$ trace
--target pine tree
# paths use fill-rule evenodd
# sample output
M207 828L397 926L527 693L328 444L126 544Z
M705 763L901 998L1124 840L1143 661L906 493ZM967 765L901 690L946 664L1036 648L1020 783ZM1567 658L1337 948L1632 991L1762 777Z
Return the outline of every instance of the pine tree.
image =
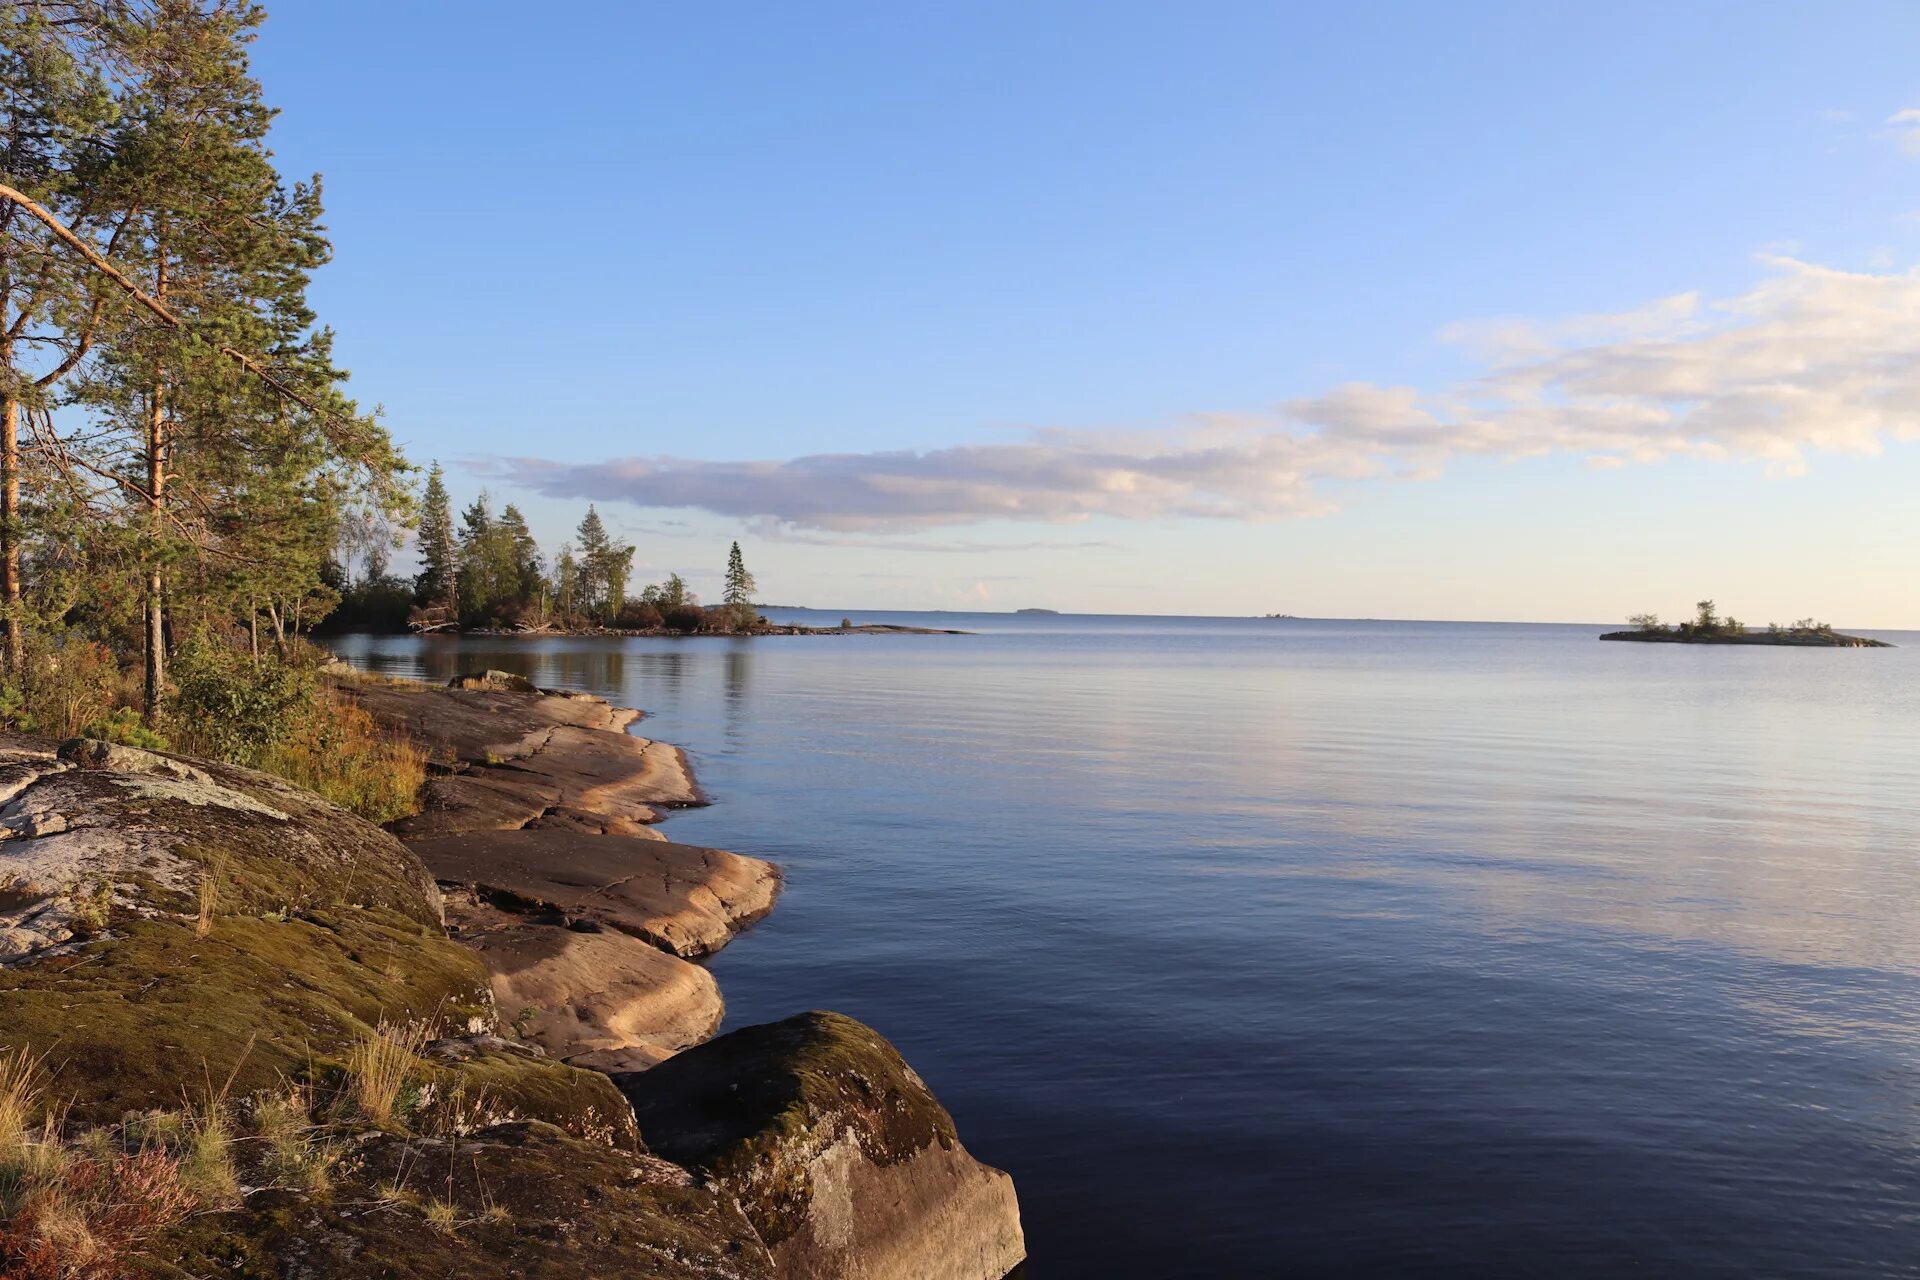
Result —
M405 506L397 478L405 466L384 431L343 396L329 332L319 326L304 297L310 272L331 254L322 226L319 181L286 187L273 166L264 141L272 115L248 69L246 50L264 13L248 0L156 0L141 6L108 5L118 122L94 147L103 160L89 177L88 203L123 212L102 253L141 285L148 303L119 309L75 397L111 435L86 471L128 477L125 522L133 532L143 597L141 631L149 719L165 696L170 583L217 584L268 591L267 608L299 627L322 597L317 573L344 497L351 487L382 506ZM212 560L250 565L249 573L224 573ZM215 602L200 596L193 607L204 616Z
M511 544L514 564L517 605L523 610L540 602L547 589L544 567L540 550L522 514L514 504L507 504L500 518L500 525Z
M601 576L602 568L607 557L610 541L596 508L590 504L575 533L579 552L579 607L590 614L597 610L605 597L605 586Z
M725 580L723 602L730 606L751 607L756 586L755 580L745 567L739 543L735 541L731 546Z
M96 51L101 13L97 4L0 5L0 176L87 238L99 227L110 227L118 210L90 200L85 180L97 161L89 144L105 131L115 111L112 96L101 75L86 64ZM21 505L23 458L19 439L22 417L48 406L53 389L86 358L113 303L67 258L40 242L38 230L15 204L0 205L0 612L4 612L5 661L16 673L21 666L24 642L22 550L27 532Z
M450 503L441 467L436 461L429 471L419 523L418 542L422 570L416 579L416 599L424 607L453 607L457 597L457 555Z
M554 585L557 608L563 616L571 616L574 612L579 591L579 573L577 560L570 544L563 544L554 561Z

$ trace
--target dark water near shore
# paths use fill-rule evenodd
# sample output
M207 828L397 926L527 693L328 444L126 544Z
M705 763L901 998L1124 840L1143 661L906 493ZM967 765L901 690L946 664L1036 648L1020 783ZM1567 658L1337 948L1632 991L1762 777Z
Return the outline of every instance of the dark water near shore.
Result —
M969 1149L1016 1176L1037 1280L1083 1276L1920 1274L1920 636L1876 633L1907 647L1876 651L1606 645L1592 627L859 615L980 630L980 636L653 640L347 638L336 646L360 666L436 678L485 664L648 709L639 731L686 746L716 806L669 819L671 836L773 857L790 873L783 905L714 962L735 1025L828 1006L868 1020L896 1042L955 1114Z

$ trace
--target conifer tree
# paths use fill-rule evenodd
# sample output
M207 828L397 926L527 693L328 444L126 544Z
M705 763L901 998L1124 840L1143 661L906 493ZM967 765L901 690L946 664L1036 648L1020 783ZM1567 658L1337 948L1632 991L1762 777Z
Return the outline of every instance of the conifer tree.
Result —
M515 591L518 604L523 608L536 603L544 596L547 586L541 552L522 514L514 504L508 504L501 514L500 525L511 546L515 573Z
M591 504L577 531L579 551L581 605L590 612L598 611L603 621L611 622L625 603L628 582L635 548L609 536L595 508Z
M169 581L213 581L209 557L251 563L256 584L273 589L269 607L299 625L308 612L342 496L356 486L377 503L404 506L396 478L404 465L384 432L342 395L328 331L319 327L304 298L309 272L328 257L317 180L287 188L273 167L264 140L272 115L248 69L246 50L263 13L248 0L153 0L148 5L108 5L119 112L97 149L106 159L89 178L88 202L128 211L99 253L87 258L93 284L108 275L120 289L139 288L140 308L125 307L74 398L112 433L96 457L78 461L92 473L122 478L142 583L141 632L149 719L158 711L166 688ZM256 519L286 512L273 537L263 536Z
M735 540L731 546L725 578L723 600L729 606L750 607L753 602L752 598L756 588L755 580L745 566L739 543Z
M90 148L111 122L115 109L110 90L89 57L98 62L98 32L105 15L97 3L0 5L0 177L84 235L113 224L117 210L91 198L85 179L98 162ZM26 532L21 502L23 464L21 419L46 407L55 388L87 355L113 302L40 237L18 205L0 205L0 613L4 614L6 664L18 671L24 644L22 550Z
M554 589L557 608L564 617L574 614L579 588L579 578L578 563L570 544L563 544L554 561Z
M418 545L422 568L415 585L417 602L426 607L453 607L456 601L457 555L450 502L441 466L435 461L429 472L420 514Z

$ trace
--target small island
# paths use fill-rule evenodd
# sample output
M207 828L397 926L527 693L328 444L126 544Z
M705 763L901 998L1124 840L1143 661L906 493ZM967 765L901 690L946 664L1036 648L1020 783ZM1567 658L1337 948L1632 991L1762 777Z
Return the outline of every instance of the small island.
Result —
M1059 616L1060 611L1048 608L1031 607L1017 609L1013 612L1018 615Z
M1772 622L1763 630L1752 630L1735 618L1718 616L1713 600L1698 601L1694 618L1671 625L1663 624L1656 614L1638 614L1628 619L1634 629L1601 634L1600 640L1659 643L1867 648L1894 647L1887 642L1838 632L1830 625L1807 617L1786 626Z

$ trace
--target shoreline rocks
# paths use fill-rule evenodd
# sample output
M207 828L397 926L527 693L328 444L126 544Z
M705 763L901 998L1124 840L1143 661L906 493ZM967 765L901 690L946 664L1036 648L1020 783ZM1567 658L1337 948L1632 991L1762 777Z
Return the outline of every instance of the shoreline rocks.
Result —
M968 1156L933 1094L879 1033L837 1014L810 1014L712 1039L725 1011L717 983L694 959L712 954L773 907L782 879L770 862L664 840L645 827L677 804L702 802L678 750L624 733L638 715L589 697L522 691L492 672L448 690L338 676L342 690L440 756L425 823L405 823L406 842L283 780L233 767L84 740L63 745L0 734L0 946L0 1048L46 1054L75 1125L115 1126L131 1113L204 1105L246 1111L297 1091L332 1171L304 1188L275 1181L262 1148L246 1147L232 1194L166 1227L148 1243L154 1273L365 1278L428 1274L498 1277L652 1276L667 1280L999 1280L1025 1256L1012 1180ZM356 1050L383 1039L405 1057L390 1115L355 1103ZM391 1040L389 1022L427 1038Z
M844 1015L814 1012L729 1033L643 1073L618 1077L653 1151L699 1174L734 1198L772 1254L777 1274L797 1280L978 1280L1004 1276L1026 1257L1012 1178L973 1159L959 1143L951 1118L894 1047L875 1031Z

